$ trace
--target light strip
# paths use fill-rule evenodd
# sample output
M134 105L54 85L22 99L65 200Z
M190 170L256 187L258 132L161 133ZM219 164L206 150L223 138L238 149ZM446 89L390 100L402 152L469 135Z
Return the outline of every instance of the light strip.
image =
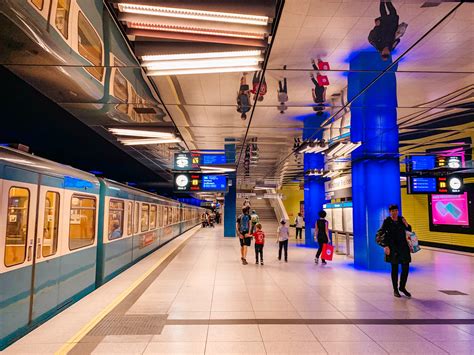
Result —
M248 32L238 31L231 31L217 30L197 27L175 26L148 23L140 22L127 22L127 27L129 28L146 30L171 32L178 33L184 33L204 35L218 36L239 38L256 39L263 39L266 35L263 33Z
M189 60L169 61L149 62L142 64L149 70L161 70L184 69L216 68L225 67L248 66L253 66L258 64L263 61L263 58L257 57L252 57L248 58L237 58L215 59Z
M255 57L260 57L262 53L260 50L250 50L248 51L241 51L219 52L193 53L172 54L162 55L145 55L140 58L145 62L150 61L160 61L177 60L200 59L225 58Z
M163 132L152 131L138 130L130 129L114 128L110 128L109 131L114 134L117 135L131 136L135 137L156 138L167 138L171 139L175 137L173 133Z
M148 139L144 138L146 139L118 139L118 141L127 146L138 145L142 145L161 144L180 143L181 141L182 140L176 138L174 139L158 139L152 138Z
M156 71L150 71L146 74L149 76L177 75L196 74L217 73L236 72L251 72L260 70L260 66L248 66L244 67L235 67L213 68L191 69L164 70Z
M268 23L268 17L264 16L249 15L243 14L196 10L190 9L174 8L123 3L119 3L118 6L121 12L158 16L180 18L193 19L197 20L244 24L266 26Z
M228 172L235 172L236 170L235 168L215 167L207 167L201 166L201 170L204 172L206 170L210 172L223 172L221 173Z

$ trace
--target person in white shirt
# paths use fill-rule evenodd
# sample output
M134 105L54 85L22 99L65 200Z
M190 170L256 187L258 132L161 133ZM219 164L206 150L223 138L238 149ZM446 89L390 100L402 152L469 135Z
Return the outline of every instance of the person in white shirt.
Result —
M289 232L285 219L281 219L280 224L280 225L277 230L277 241L279 244L279 253L278 260L281 260L282 253L282 249L284 248L284 252L285 262L288 262L288 246Z
M302 239L302 231L304 223L304 218L303 218L301 213L298 213L297 217L295 219L296 234L296 238L297 240L299 235L299 239Z

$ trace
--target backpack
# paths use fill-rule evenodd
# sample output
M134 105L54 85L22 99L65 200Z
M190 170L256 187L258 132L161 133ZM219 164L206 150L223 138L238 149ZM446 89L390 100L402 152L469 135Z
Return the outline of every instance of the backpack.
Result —
M240 220L239 231L242 233L248 233L249 231L249 227L251 218L250 215L246 214L242 214Z
M255 224L259 223L259 216L257 214L253 214L252 216L251 214L251 218L252 224L256 225Z

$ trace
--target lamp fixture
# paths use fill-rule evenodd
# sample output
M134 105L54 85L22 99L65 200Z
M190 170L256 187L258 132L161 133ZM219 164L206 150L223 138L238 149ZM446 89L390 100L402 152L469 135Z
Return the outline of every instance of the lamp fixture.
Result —
M108 131L116 135L130 136L135 137L153 138L172 139L176 137L173 133L165 132L152 131L140 130L131 129L117 128L109 128Z
M155 55L145 55L141 57L143 62L154 61L182 60L197 59L227 58L255 57L261 57L262 51L260 50L249 50L247 51L240 51L218 52L190 53L175 54Z
M142 138L144 139L118 139L118 141L127 146L138 145L146 145L159 144L163 144L180 143L181 139L176 138L172 139L146 138Z
M211 59L180 60L146 62L142 65L149 70L163 70L186 69L215 68L226 67L249 66L254 66L258 64L263 61L263 57L243 57L239 58L233 58Z
M231 172L235 172L236 170L235 168L219 167L205 166L201 166L201 170L204 172L221 173Z
M135 4L119 3L118 7L121 12L156 16L180 18L207 21L211 21L231 23L235 23L251 25L264 26L268 25L269 18L265 16L248 15L244 14L230 13L189 9L153 6Z
M234 67L212 68L185 69L163 70L152 70L147 73L148 76L155 76L178 75L197 74L216 73L239 72L252 72L260 70L260 66L246 66Z

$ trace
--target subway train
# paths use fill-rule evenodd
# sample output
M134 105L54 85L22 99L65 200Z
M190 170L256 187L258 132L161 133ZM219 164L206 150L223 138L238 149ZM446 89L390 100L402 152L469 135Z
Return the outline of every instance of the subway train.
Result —
M149 193L57 163L6 147L0 147L0 260L0 350L52 316L120 273L134 263L182 233L199 224L203 209Z

